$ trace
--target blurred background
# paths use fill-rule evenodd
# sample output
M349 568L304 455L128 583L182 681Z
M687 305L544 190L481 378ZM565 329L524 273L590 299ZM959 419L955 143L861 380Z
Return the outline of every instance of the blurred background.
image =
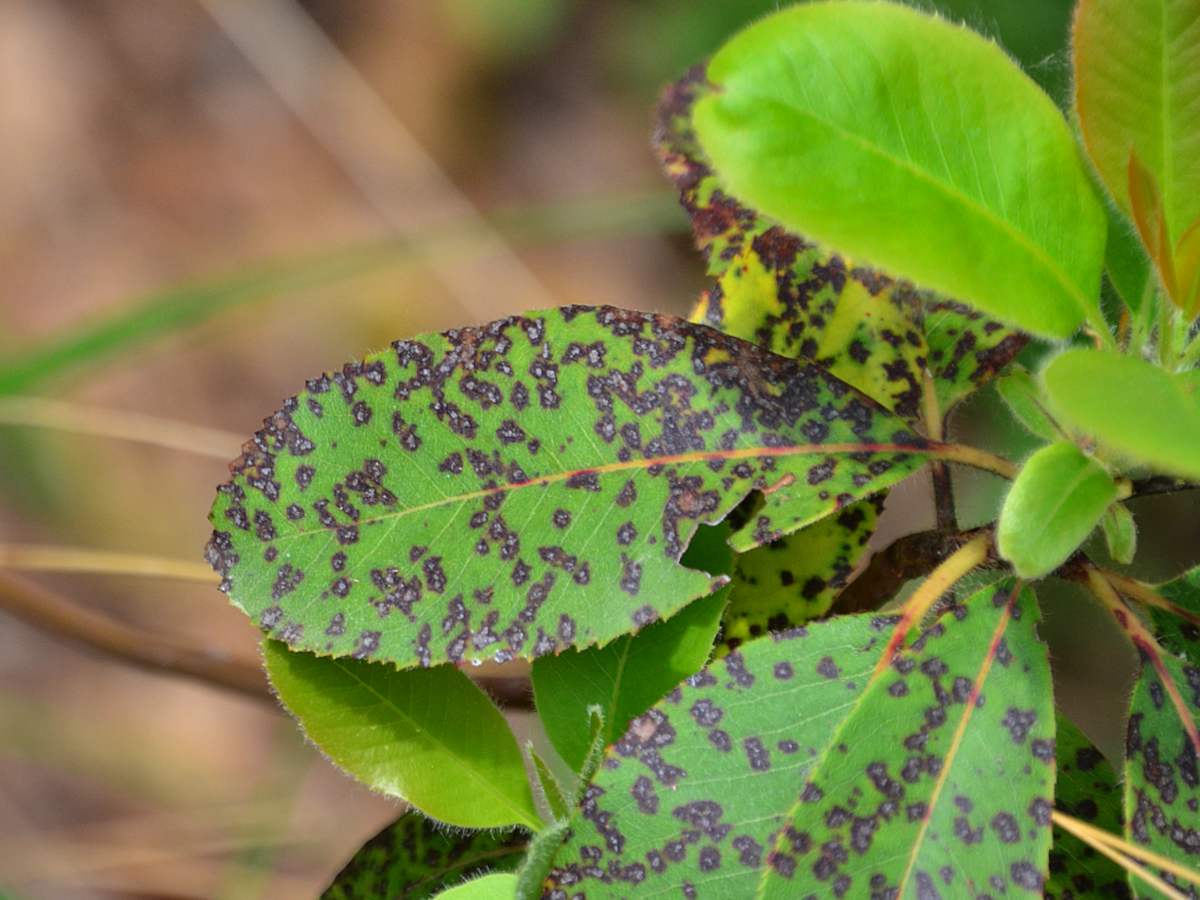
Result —
M713 50L734 29L779 4L747 0L3 0L0 23L0 546L38 544L164 557L193 572L209 532L207 506L240 442L305 379L406 335L563 303L610 304L685 313L704 284L703 267L648 146L653 104L662 84ZM0 612L0 897L313 897L359 844L398 813L396 805L355 786L306 746L292 722L260 699L122 665ZM139 629L255 665L257 632L210 584L127 575L44 571L23 575L55 595ZM1057 100L1066 95L1068 0L963 0L933 5L1000 39ZM1121 694L1128 664L1117 644L1079 651L1074 679ZM996 409L985 396L968 409L965 431L991 427ZM94 567L84 555L59 554L41 568ZM907 512L926 528L924 495L911 490ZM981 487L972 503L989 519L996 498ZM1001 424L1003 438L1020 453L1017 431ZM1194 530L1175 536L1181 547L1200 544ZM1060 616L1068 633L1079 627L1073 610ZM103 436L136 431L139 443Z

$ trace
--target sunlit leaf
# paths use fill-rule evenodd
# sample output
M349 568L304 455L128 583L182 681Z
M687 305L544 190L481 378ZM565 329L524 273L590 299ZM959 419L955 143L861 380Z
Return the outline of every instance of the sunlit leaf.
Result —
M1063 812L1114 835L1122 832L1122 818L1120 786L1113 767L1074 724L1061 715L1057 718L1056 745L1057 777L1055 787L1055 806ZM1049 878L1045 886L1046 900L1081 900L1088 898L1131 898L1124 869L1066 831L1057 830L1049 858Z
M1073 33L1075 103L1087 152L1112 195L1128 214L1131 210L1126 168L1133 149L1161 190L1169 239L1176 242L1183 230L1200 216L1200 111L1200 41L1196 37L1200 24L1200 3L1195 0L1081 0L1077 9Z
M1083 542L1097 525L1118 494L1116 485L1104 467L1069 442L1062 441L1040 449L1025 463L1006 496L997 527L997 547L1002 557L1010 562L1018 574L1025 578L1039 578L1061 565Z
M325 658L289 650L285 644L268 640L262 645L267 672L277 696L307 734L335 764L375 790L405 800L433 818L462 827L491 828L515 824L537 829L540 824L518 746L500 711L466 675L449 665L423 670L398 670L391 665Z
M416 812L409 812L374 836L349 860L322 895L322 900L374 900L397 897L418 900L436 895L440 890L489 872L515 870L524 853L529 836L521 831L464 832L448 830Z
M897 895L935 887L946 896L971 896L969 892L1041 888L1049 847L1054 725L1046 651L1035 635L1037 615L1031 592L1015 593L1011 580L956 605L890 664L874 674L894 619L840 617L748 645L698 675L634 723L613 749L590 789L547 885L592 896L660 893L711 898Z
M704 294L692 318L785 355L814 360L889 408L912 420L921 416L924 371L930 371L942 409L947 409L1009 362L1025 343L1026 338L964 306L890 278L816 246L730 197L700 150L691 118L695 102L711 90L698 67L667 89L660 105L655 141L665 170L680 190L681 200L691 219L697 245L704 253L716 283Z
M1126 838L1190 868L1200 869L1200 778L1197 773L1200 738L1196 723L1200 716L1200 666L1156 651L1167 677L1156 670L1143 647L1141 670L1133 692L1126 744L1124 805ZM1167 873L1159 872L1167 882L1187 891L1188 886ZM1144 887L1144 896L1160 896Z
M629 723L687 677L699 671L709 659L730 591L728 585L713 595L694 602L664 622L657 622L632 635L622 636L604 647L570 650L536 659L531 672L538 715L557 752L573 771L580 772L595 739L589 709L598 708L603 719L602 742L607 746L623 734ZM680 562L722 575L732 572L733 555L727 543L728 524L699 530Z
M511 900L517 888L517 875L508 873L500 873L487 875L448 889L436 896L443 900Z
M1066 337L1084 320L1100 321L1097 297L1106 226L1103 210L1080 159L1075 140L1057 108L998 47L971 31L899 5L858 2L820 2L798 5L755 24L726 44L708 66L707 76L716 88L696 105L695 122L704 151L733 195L786 225L890 273L962 299L995 316L1047 337Z
M837 513L777 541L738 556L729 601L722 624L722 648L732 648L768 632L785 630L824 616L830 609L857 563L865 553L882 509L882 498L871 498L850 505Z
M700 524L719 521L754 488L771 492L761 510L730 540L738 550L766 543L894 483L918 467L924 442L885 410L818 367L779 357L707 328L668 317L606 308L569 307L406 341L316 380L267 421L220 490L210 518L216 530L206 552L235 603L272 635L297 648L330 655L390 660L404 667L486 659L530 658L607 641L671 615L726 579L676 564Z
M1139 358L1077 347L1055 357L1041 374L1045 392L1056 416L1107 446L1164 472L1200 479L1200 403L1190 389L1186 377L1170 374Z

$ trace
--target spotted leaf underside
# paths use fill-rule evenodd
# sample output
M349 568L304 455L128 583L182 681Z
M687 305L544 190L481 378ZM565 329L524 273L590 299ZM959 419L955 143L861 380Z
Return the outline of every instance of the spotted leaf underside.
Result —
M1170 678L1163 680L1144 654L1141 669L1133 694L1126 743L1124 806L1127 839L1167 857L1191 869L1200 869L1200 779L1197 762L1197 722L1200 718L1200 667L1166 653L1159 654ZM1162 878L1190 897L1200 896L1196 887L1161 871ZM1160 896L1157 892L1139 885L1140 896Z
M1055 789L1055 806L1063 812L1111 834L1121 834L1122 827L1121 793L1116 773L1112 766L1081 731L1071 722L1060 715L1057 721L1056 744L1057 775ZM1055 832L1049 859L1049 875L1045 890L1046 900L1081 900L1085 898L1110 898L1114 900L1129 900L1132 896L1124 869L1071 834L1060 829Z
M1032 595L1006 579L955 605L875 674L896 619L847 615L750 643L695 676L638 720L611 750L585 797L571 837L557 859L543 896L601 898L654 892L691 898L912 896L1039 895L1046 874L1054 761L1054 723L1046 649L1035 636L1037 612Z
M698 525L720 521L753 489L769 494L761 509L730 541L739 551L767 543L891 485L919 467L926 443L894 415L818 366L772 354L748 343L678 319L607 308L569 307L408 340L315 380L267 421L232 467L232 480L220 487L210 518L215 530L206 552L233 601L275 638L318 654L390 660L403 667L488 659L531 658L573 647L600 645L672 613L723 584L724 578L677 564Z
M893 279L795 235L726 193L701 151L692 126L692 107L709 89L702 64L667 89L661 101L655 143L666 172L680 190L682 203L690 216L697 245L705 253L715 283L702 297L692 317L781 354L811 359L913 422L921 417L926 370L932 378L941 410L948 409L1011 362L1028 338L960 303Z
M722 653L769 632L785 630L825 616L844 587L856 565L866 553L883 506L882 497L873 497L851 504L838 512L774 542L738 555L728 605L722 623Z
M322 900L377 900L381 898L403 898L422 900L469 879L491 872L514 871L519 864L527 847L528 836L521 832L451 832L413 811L382 830L359 849L336 876L322 895Z

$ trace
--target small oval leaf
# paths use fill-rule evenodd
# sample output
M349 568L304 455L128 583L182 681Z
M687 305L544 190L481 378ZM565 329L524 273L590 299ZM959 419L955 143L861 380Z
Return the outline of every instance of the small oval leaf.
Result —
M1136 555L1137 543L1137 530L1136 523L1131 512L1124 504L1114 503L1105 513L1102 524L1109 556L1116 562L1126 565L1131 563Z
M516 824L535 830L541 827L519 748L500 711L467 676L450 665L418 670L398 670L389 665L319 657L289 650L284 643L268 640L262 644L267 673L280 700L313 742L338 766L376 791L405 800L429 816L452 825L473 828L492 828Z
M1061 436L1057 426L1045 410L1038 385L1029 373L1021 369L1010 373L999 379L996 384L997 391L1006 404L1016 420L1032 434L1049 441L1057 440Z
M734 196L793 229L895 275L959 298L1034 333L1057 338L1068 336L1086 318L1101 321L1097 297L1104 251L1105 215L1066 122L1051 100L994 44L968 30L899 5L861 2L816 2L796 6L754 24L723 47L707 68L715 90L696 106L696 127L703 149Z
M1191 374L1173 375L1141 359L1087 348L1076 348L1063 353L1051 361L1041 375L1046 395L1057 415L1102 444L1164 472L1192 478L1200 478L1200 402L1194 388Z
M444 891L436 896L436 900L511 900L517 887L517 875L508 873L495 873L472 880Z
M1024 578L1039 578L1061 565L1083 542L1095 527L1118 494L1117 487L1106 470L1072 443L1063 441L1041 448L1025 464L1008 492L998 523L997 544L1001 556L1012 564L1017 574Z

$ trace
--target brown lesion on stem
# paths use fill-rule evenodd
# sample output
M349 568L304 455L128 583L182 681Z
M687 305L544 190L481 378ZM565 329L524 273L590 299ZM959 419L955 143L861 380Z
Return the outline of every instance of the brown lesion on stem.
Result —
M157 674L183 678L274 705L276 701L269 688L262 666L255 660L235 658L225 650L198 647L177 637L150 631L121 621L68 599L32 581L0 574L0 610L51 636L71 642L102 654L115 661ZM532 709L532 695L527 677L506 675L498 672L480 676L470 672L476 682L503 707L514 709Z

